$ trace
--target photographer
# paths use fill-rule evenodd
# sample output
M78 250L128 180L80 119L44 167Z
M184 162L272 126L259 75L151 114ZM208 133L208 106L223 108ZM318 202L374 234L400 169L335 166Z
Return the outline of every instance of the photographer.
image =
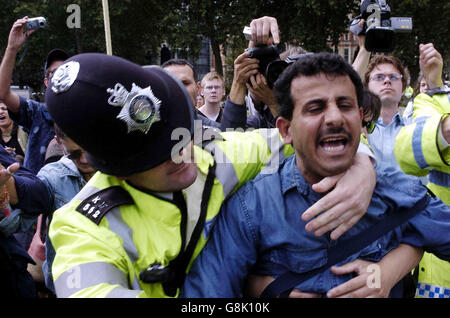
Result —
M246 126L240 128L274 128L277 115L275 98L266 78L259 69L261 62L258 58L250 58L251 52L247 50L238 56L234 62L234 76L230 92L229 97L225 104L225 108L222 121L229 127L241 127L237 124L242 121L242 116L248 115L241 111L247 107L250 113L245 121ZM279 43L278 25L276 19L271 17L263 17L263 18L252 20L251 29L254 34L252 39L249 43L249 48L253 48L257 45L270 45ZM270 30L270 34L268 32L264 33L263 29Z

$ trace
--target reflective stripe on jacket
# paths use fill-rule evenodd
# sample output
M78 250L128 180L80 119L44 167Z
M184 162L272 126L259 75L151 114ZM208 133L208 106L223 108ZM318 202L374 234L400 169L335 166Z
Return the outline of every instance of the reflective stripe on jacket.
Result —
M403 128L397 136L395 148L395 154L401 168L407 173L419 176L424 176L428 174L429 178L428 188L446 204L450 206L450 146L442 152L439 149L437 140L441 122L450 114L450 95L442 94L436 94L431 97L425 94L419 94L414 101L414 109L413 113L414 123ZM425 253L419 265L418 285L416 291L416 296L431 298L445 294L450 287L450 263L442 260L431 254Z

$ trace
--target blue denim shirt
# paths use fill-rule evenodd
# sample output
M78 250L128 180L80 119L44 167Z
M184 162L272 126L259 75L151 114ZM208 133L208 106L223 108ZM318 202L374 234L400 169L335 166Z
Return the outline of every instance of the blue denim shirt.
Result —
M241 297L246 277L250 274L268 275L276 277L288 270L301 273L323 266L327 261L327 249L338 242L330 239L328 234L318 237L311 233L305 231L305 223L301 218L301 214L321 198L304 179L296 165L295 156L291 156L281 164L278 172L271 174L261 174L245 185L225 203L214 227L211 239L196 259L185 281L182 297ZM351 256L339 264L347 263L358 258L376 262L401 242L417 246L423 246L445 258L450 258L450 207L433 198L427 210L421 213L402 226L380 238L359 252ZM353 236L366 229L382 217L385 211L395 211L396 207L411 207L421 198L426 195L426 190L417 179L412 178L393 169L389 169L377 172L377 183L371 203L365 216L338 240L343 240ZM324 293L352 278L352 275L335 275L328 269L297 286L301 290L307 292Z
M52 206L48 213L50 218L54 211L55 211L70 201L82 189L86 182L73 161L64 156L59 161L47 164L40 170L37 176L44 182L47 188L49 197L51 198ZM51 265L53 262L55 255L55 251L47 234L46 241L46 258L43 264L43 271L47 288L48 288L54 292L53 280L51 270Z
M25 167L35 174L37 174L40 169L44 164L46 150L49 143L55 136L53 125L53 121L50 116L45 105L30 99L26 99L20 96L20 108L18 113L8 112L12 120L25 129L28 133L28 140L26 154L24 158L24 167Z

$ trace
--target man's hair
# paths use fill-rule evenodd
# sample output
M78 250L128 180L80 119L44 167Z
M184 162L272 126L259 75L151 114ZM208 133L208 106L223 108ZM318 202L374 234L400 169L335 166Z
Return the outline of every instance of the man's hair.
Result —
M225 86L225 83L223 78L220 74L215 71L211 71L213 72L210 72L205 75L204 76L201 81L201 86L203 87L206 81L210 81L216 79L222 82L222 85Z
M304 55L284 71L276 82L274 87L275 89L275 95L277 102L279 115L291 121L294 107L294 102L291 93L291 84L294 78L302 76L313 76L321 73L325 74L328 78L332 76L349 76L355 87L359 107L362 107L363 97L363 86L360 78L356 71L340 56L336 54L325 53L314 54Z
M370 80L370 75L372 71L373 71L375 67L381 64L390 64L394 66L400 73L402 76L402 89L405 90L407 83L409 75L407 71L403 65L402 64L401 60L396 57L392 56L380 55L375 55L371 60L365 73L364 78L364 85L367 86Z
M362 105L361 105L363 109L363 115L364 117L370 115L371 115L371 121L375 122L378 118L380 115L382 104L380 98L375 94L371 92L366 88L364 88L364 96Z
M187 65L188 66L192 69L194 77L194 80L197 81L197 74L193 65L185 59L174 58L169 60L168 60L161 65L162 68L165 68L171 66L183 66Z

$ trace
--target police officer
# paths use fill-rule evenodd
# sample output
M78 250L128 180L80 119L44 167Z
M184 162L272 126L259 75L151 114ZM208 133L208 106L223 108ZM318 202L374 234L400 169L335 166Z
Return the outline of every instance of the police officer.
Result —
M443 84L442 78L443 60L441 55L434 47L432 43L419 45L421 69L430 89L425 93L420 94L414 99L413 110L413 124L403 127L397 136L394 150L398 162L402 170L409 174L420 176L428 175L429 179L428 188L446 204L450 206L450 120L448 115L450 111L450 88ZM418 280L415 297L434 298L450 296L450 263L444 261L429 253L425 253L419 265Z

